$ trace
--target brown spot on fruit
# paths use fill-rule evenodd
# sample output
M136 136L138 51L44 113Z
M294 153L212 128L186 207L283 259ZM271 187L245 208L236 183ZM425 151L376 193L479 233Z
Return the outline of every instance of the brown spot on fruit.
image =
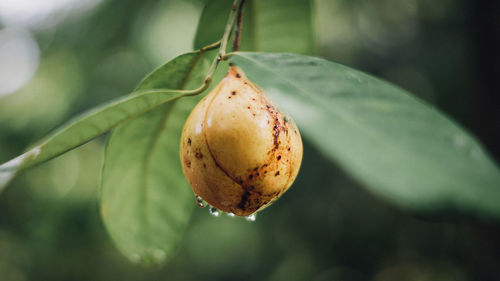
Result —
M192 138L188 138L187 144L190 146L192 142L191 139Z
M276 176L280 175L280 171L278 171L275 173L275 177Z
M281 159L281 155L278 155L277 158L277 160L280 160Z
M244 210L247 204L250 194L247 190L241 197L241 199L237 206L241 209Z
M203 154L199 151L196 151L195 153L195 157L199 159L202 159L203 158Z
M280 126L278 125L274 125L273 130L274 143L274 147L276 150L279 146L279 142ZM277 122L278 124L280 123L278 122Z

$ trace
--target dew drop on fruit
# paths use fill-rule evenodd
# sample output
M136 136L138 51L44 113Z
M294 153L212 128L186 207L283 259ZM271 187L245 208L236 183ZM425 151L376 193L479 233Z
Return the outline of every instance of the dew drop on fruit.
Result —
M195 197L196 203L199 207L203 208L207 206L208 203L204 200L203 199L201 196L197 195Z
M220 212L217 208L210 206L209 211L209 213L213 216L218 217L220 216Z
M256 213L252 214L248 216L245 217L246 220L250 222L254 222L256 219L256 214L254 214Z

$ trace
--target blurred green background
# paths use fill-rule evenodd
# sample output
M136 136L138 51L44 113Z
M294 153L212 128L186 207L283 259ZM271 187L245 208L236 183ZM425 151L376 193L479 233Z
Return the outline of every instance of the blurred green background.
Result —
M394 208L366 191L306 143L302 169L296 183L283 198L260 214L254 223L227 217L214 218L204 209L197 209L180 250L174 259L163 268L146 268L131 264L114 247L100 220L97 200L100 168L102 161L104 136L53 161L28 171L13 181L0 197L0 281L47 280L373 280L500 280L500 223L464 217L423 216ZM198 21L204 2L195 0L86 0L0 0L0 163L10 159L64 121L83 110L131 91L141 78L159 64L191 49ZM318 55L369 72L399 85L435 105L461 123L481 140L496 159L500 159L500 42L499 1L431 0L316 0L314 6Z

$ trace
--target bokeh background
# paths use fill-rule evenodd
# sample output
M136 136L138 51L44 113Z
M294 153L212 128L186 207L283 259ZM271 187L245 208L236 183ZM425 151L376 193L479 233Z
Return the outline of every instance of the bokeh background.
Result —
M98 184L105 137L101 137L53 161L28 171L14 181L0 196L0 281L45 280L346 280L407 280L411 281L424 280L500 280L500 223L468 217L428 216L397 209L369 193L306 143L303 167L295 185L278 202L260 214L254 223L227 217L214 218L204 209L196 209L183 243L174 259L162 268L146 268L131 264L114 247L101 222L98 210ZM199 0L0 0L0 163L10 159L58 125L83 110L129 92L144 75L163 62L191 49L203 1ZM314 8L318 55L366 71L401 86L440 108L478 137L497 161L500 157L500 2L483 0L316 0Z

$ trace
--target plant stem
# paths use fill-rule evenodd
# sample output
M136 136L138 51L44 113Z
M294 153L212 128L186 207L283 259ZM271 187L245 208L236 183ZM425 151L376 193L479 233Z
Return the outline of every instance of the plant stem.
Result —
M241 36L243 17L243 7L245 3L245 0L242 0L242 1L239 7L238 8L236 24L235 31L235 38L234 38L232 51L238 51L240 50L241 40Z
M227 22L225 28L224 33L220 41L205 47L200 50L201 52L215 48L219 45L219 50L217 55L214 59L208 71L205 79L203 84L197 89L187 91L186 96L191 96L196 95L202 92L207 89L212 79L213 74L214 74L218 64L225 57L226 53L227 44L229 40L233 27L234 27L238 11L241 11L241 8L240 8L245 0L234 0L231 11L229 14Z
M232 7L225 29L223 36L221 40L221 44L218 56L219 62L225 54L227 46L231 32L236 20L237 12L240 8L239 8L245 0L235 0Z

